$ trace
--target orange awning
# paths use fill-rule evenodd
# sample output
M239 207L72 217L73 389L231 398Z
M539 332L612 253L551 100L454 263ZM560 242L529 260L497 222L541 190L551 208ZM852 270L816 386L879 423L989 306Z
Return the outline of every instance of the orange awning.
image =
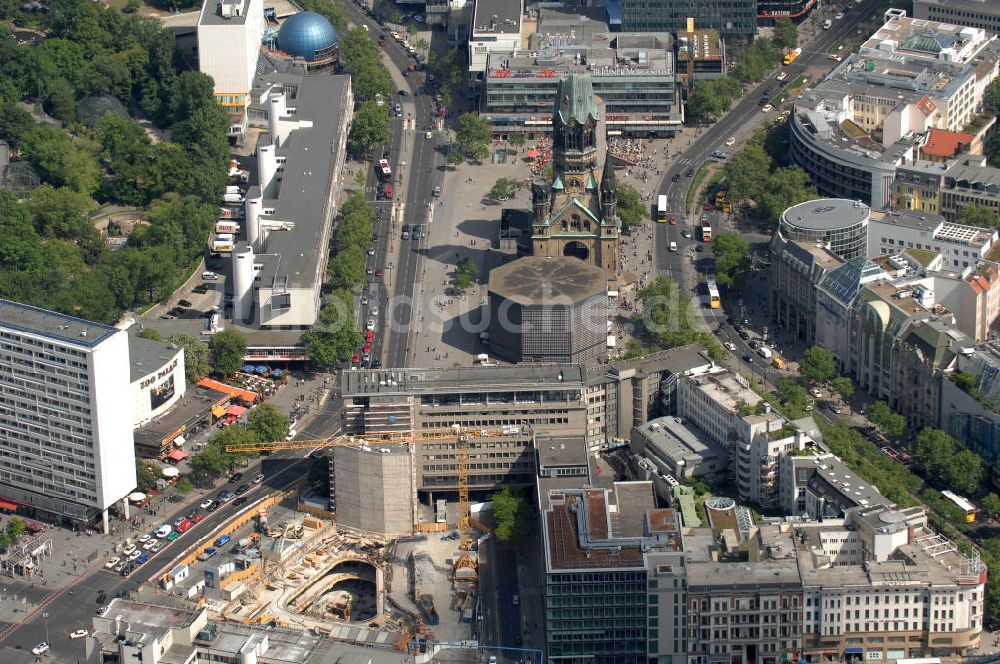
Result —
M17 510L17 504L6 500L0 499L0 509L1 509L13 512Z
M180 461L190 456L189 453L179 449L173 449L167 456L167 458L176 461Z
M212 408L212 415L217 418L222 417L225 413L225 408L222 406L216 406Z
M231 405L226 409L225 414L234 417L238 417L245 413L247 409L241 406L237 405Z
M223 383L209 378L198 381L197 385L220 393L238 398L248 403L254 403L257 398L257 394L253 392Z

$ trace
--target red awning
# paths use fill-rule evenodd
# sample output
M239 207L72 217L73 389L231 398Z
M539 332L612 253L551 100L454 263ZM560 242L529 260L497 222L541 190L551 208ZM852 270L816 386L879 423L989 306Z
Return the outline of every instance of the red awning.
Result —
M190 456L189 453L184 451L180 449L173 449L167 456L167 458L176 461L180 461Z
M7 500L0 499L0 509L6 510L12 512L17 510L17 504Z
M241 406L233 404L228 407L225 412L226 415L234 417L238 417L245 413L247 409Z

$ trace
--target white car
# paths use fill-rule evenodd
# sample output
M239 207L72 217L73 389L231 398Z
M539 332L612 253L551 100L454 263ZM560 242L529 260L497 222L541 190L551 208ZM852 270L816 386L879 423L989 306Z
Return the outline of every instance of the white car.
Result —
M732 342L724 342L724 347L728 350L732 352L736 352L736 345Z
M156 539L151 539L144 542L142 548L146 551L150 551L154 545L158 543Z
M290 441L294 439L297 435L297 431L294 429L290 429L287 434L286 437L286 441Z
M138 550L134 550L131 554L128 555L129 560L132 561L136 560L138 558L142 555L142 552Z
M844 18L844 14L843 12L839 12L835 15L835 19L839 20Z
M211 499L207 499L201 503L200 506L201 509L208 509L215 502Z
M366 326L366 330L373 331L375 330L376 324L375 320L373 318L369 318L367 321Z
M767 113L774 109L772 105L768 103L769 104L765 104L762 108L762 112Z
M137 550L135 546L130 544L128 547L126 547L122 553L123 557L127 557L133 554Z
M783 71L781 72L780 72L776 78L776 80L780 81L784 81L787 77L787 72Z
M109 559L105 565L106 568L111 569L115 567L120 561L120 558L116 556Z
M258 475L254 477L253 482L254 484L258 484L262 482L265 478L266 477L262 474L258 474Z
M433 138L433 134L431 131L427 131L425 134L425 139L431 139Z
M33 655L41 655L49 651L50 647L48 643L43 642L36 645L32 650Z
M71 633L69 636L72 639L86 638L89 634L88 631L83 629L79 629Z
M726 146L730 147L734 145L736 141L736 140L735 136L730 136L727 140L725 144Z
M142 535L138 538L139 543L144 543L148 541L149 540L151 536L147 533Z
M367 255L370 256L375 256L376 252L376 250L374 247L370 247L367 251Z

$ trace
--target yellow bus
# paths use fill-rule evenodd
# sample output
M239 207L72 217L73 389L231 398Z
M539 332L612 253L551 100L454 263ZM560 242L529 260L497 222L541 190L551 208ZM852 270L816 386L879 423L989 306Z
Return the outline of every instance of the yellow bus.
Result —
M783 61L783 65L789 65L796 60L796 59L802 52L800 48L797 48L790 51L784 56Z
M976 515L976 507L968 500L948 490L944 490L940 493L959 508L965 515L965 521L971 523L975 521Z
M726 190L719 190L716 195L715 199L715 203L717 207L721 207L726 197Z
M707 282L708 300L710 308L717 309L721 307L721 301L718 288L714 279L709 279Z

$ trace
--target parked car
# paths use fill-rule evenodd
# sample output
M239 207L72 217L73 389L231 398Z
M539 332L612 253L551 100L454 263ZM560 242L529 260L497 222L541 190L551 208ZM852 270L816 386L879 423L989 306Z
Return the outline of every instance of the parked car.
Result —
M109 559L105 565L106 568L111 569L117 566L120 562L120 558L116 556Z
M258 484L262 482L265 478L264 474L259 474L254 477L253 482L254 484Z
M238 483L243 478L243 474L239 472L237 472L232 475L229 480L229 483L232 484Z
M218 549L211 547L207 547L202 553L197 556L198 560L205 561L209 559L218 553Z
M207 509L212 506L212 504L215 502L211 499L206 499L200 504L200 508L203 509Z
M90 633L84 629L79 629L69 634L69 638L74 639L78 639L87 637Z
M42 642L37 645L31 650L34 655L42 655L50 650L50 646L46 642Z
M219 537L214 541L214 547L221 548L227 544L231 541L231 537L228 535L223 535Z

